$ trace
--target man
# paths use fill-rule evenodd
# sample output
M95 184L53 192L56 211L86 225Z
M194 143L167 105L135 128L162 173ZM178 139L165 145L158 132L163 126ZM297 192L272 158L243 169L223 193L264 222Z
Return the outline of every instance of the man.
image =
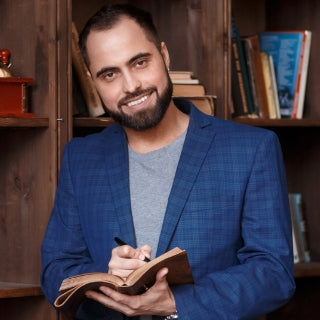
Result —
M136 296L123 295L103 286L99 292L87 291L87 301L82 303L77 312L77 319L122 319L122 315L147 317L153 315L168 319L254 319L281 306L292 296L294 289L291 226L285 176L280 147L276 137L271 131L245 126L204 115L188 101L175 102L171 99L172 87L167 71L170 63L169 54L165 44L159 40L151 19L147 13L126 5L104 6L90 19L81 35L80 44L94 83L106 107L117 123L98 134L73 139L65 148L54 207L42 247L42 287L49 301L53 302L58 295L59 286L64 278L81 273L97 271L107 272L124 277L145 263L143 259L155 257L176 246L187 250L195 284L168 287L166 280L167 268L158 271L156 283L146 293ZM117 235L130 245L118 246L113 242Z

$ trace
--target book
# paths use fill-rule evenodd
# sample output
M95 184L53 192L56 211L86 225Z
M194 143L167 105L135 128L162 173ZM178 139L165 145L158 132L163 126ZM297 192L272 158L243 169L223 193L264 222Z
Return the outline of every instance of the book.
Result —
M260 118L269 118L268 104L266 87L265 86L265 81L263 75L263 70L260 52L259 38L257 34L255 35L243 37L243 41L247 63L249 77L252 89L253 97L255 97L254 102L256 112Z
M175 102L176 100L177 102L181 99L186 99L192 102L198 109L204 113L209 115L214 116L215 112L215 102L216 96L210 95L204 95L202 96L187 96L173 97ZM180 104L182 103L181 101Z
M311 40L311 32L306 30L286 30L282 31L264 32L259 34L259 38L261 51L264 51L273 57L279 100L281 115L282 118L294 118L302 117L307 75L308 64L310 52Z
M305 97L307 78L309 64L311 44L312 32L306 29L304 32L302 48L300 54L300 61L298 71L296 89L293 105L291 118L296 119L302 119L303 115Z
M80 87L82 91L83 98L84 98L87 106L89 115L92 117L96 117L104 115L106 111L105 110L102 102L94 85L87 67L82 56L78 43L79 39L79 35L74 22L72 24L72 62L73 66L78 78Z
M177 71L170 70L169 73L169 77L170 75L171 80L184 80L193 79L194 75L192 71L181 71L177 70Z
M183 103L183 99L186 99L190 101L201 111L209 115L214 115L214 101L216 97L212 95L207 95L204 85L201 84L199 80L195 78L192 71L169 71L170 78L173 84L173 95L174 100L180 100L180 103Z
M264 80L267 96L268 110L269 118L271 119L275 119L277 118L277 114L276 109L277 108L275 98L276 100L276 94L274 91L276 86L273 83L274 77L273 79L271 67L272 69L273 67L273 61L269 54L265 52L261 52L260 55L261 55L261 59L263 70L262 75L263 73Z
M272 55L269 55L268 57L269 67L270 77L271 81L272 89L271 91L273 95L275 118L279 119L280 118L281 118L280 110L280 106L279 102L277 86L277 82L275 74L275 70L274 63Z
M72 113L73 117L89 117L88 110L85 100L83 96L78 76L77 76L73 65L72 67Z
M246 64L248 72L248 76L251 88L253 105L254 113L257 115L261 114L260 113L260 105L258 97L257 86L256 77L254 72L253 61L252 48L249 39L246 39L242 38L242 41L246 60Z
M243 76L240 65L238 52L235 41L232 43L231 74L231 85L233 109L232 117L235 117L248 115L249 112L248 107L247 98L245 92Z
M298 250L296 239L296 237L293 225L292 223L292 235L293 247L292 245L293 249L293 259L295 264L300 262L300 260Z
M174 80L171 80L173 84L198 84L200 83L199 79L178 79Z
M199 79L195 78L192 71L169 71L169 75L171 80L173 84L198 84L200 83Z
M201 111L206 114L213 116L215 115L215 107L214 103L216 98L216 96L210 95L206 95L202 96L198 96L190 97L185 97L188 99Z
M173 94L171 94L175 97L182 96L190 96L188 97L195 96L200 96L205 95L205 87L201 84L173 84Z
M233 117L244 116L254 113L254 108L252 98L252 94L248 76L247 69L244 52L239 31L235 24L234 19L232 19L231 36L231 90L234 110Z
M293 228L293 234L295 238L296 245L298 258L299 262L310 262L310 253L309 246L307 238L307 229L306 222L303 205L302 196L300 193L289 193L289 202L292 222Z
M167 280L169 285L190 284L194 282L186 251L176 247L154 259L132 272L125 280L118 276L106 273L96 272L98 273L86 273L64 279L59 290L61 294L57 298L54 303L55 307L62 310L74 310L75 307L78 306L85 297L85 292L89 290L98 290L100 286L107 286L124 294L133 295L142 294L155 283L156 275L159 270L164 267L168 268Z

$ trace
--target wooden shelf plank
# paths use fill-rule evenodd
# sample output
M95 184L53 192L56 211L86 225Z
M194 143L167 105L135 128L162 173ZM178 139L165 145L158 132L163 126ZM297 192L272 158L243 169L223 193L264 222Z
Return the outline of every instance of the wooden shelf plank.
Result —
M13 117L9 118L0 118L0 128L5 127L5 128L12 127L19 127L23 128L32 127L48 127L49 125L49 119L47 118L16 118Z
M320 127L320 119L306 119L308 118L302 119L263 119L259 118L255 119L247 118L234 118L233 121L244 124L263 127Z
M114 121L113 119L109 117L101 118L83 117L81 118L73 118L73 125L76 127L106 127L111 125L115 122Z
M315 277L320 277L320 262L311 262L307 263L301 263L295 264L295 276L296 278Z
M32 284L15 283L9 282L0 282L0 299L7 298L25 297L30 296L43 296L43 293L41 289L40 285Z

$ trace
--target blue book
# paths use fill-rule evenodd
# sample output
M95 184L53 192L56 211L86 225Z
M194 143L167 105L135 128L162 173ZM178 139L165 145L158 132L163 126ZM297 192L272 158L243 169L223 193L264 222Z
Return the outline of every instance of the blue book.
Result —
M300 193L289 193L289 200L293 230L293 235L294 233L297 248L297 252L299 257L300 262L310 262L310 253L308 240L307 233L307 228L303 205L302 196Z
M308 59L309 53L305 51L305 45L306 41L305 36L305 30L299 30L295 31L287 31L265 32L259 34L260 50L266 52L273 57L279 100L281 118L287 118L298 117L293 115L293 111L296 115L299 101L303 105L303 99L297 97L299 94L304 96L304 90L301 89L300 79L303 72L307 71L302 69L303 65L303 59ZM302 87L305 86L305 82ZM299 107L301 110L302 106Z

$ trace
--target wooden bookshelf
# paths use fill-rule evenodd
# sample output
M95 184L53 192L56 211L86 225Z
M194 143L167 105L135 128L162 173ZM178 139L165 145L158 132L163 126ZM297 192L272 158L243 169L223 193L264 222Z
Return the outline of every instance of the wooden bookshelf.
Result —
M0 174L1 178L0 197L0 258L0 319L20 320L25 319L41 320L39 319L57 320L57 313L44 297L39 284L41 264L40 247L49 217L56 189L60 151L70 136L67 128L70 123L67 110L71 101L69 97L68 77L70 66L68 28L69 24L70 2L57 0L49 1L32 0L28 1L21 0L13 1L5 0L0 3L0 48L7 48L11 51L12 72L14 77L31 78L36 81L28 87L28 111L35 116L31 118L7 117L0 117Z
M0 265L0 318L14 320L19 319L58 319L44 298L38 285L40 269L40 247L54 198L63 146L74 136L83 135L110 125L113 120L106 118L72 118L72 92L71 23L73 19L80 31L87 18L106 2L118 2L113 0L19 0L15 1L3 0L0 5L0 47L11 49L13 63L12 72L17 76L36 79L31 90L30 112L35 113L35 118L0 118L0 147L3 152L0 158L0 175L3 182L0 189L0 214L1 218L0 255L5 264ZM237 122L267 128L276 132L279 137L283 150L290 192L301 192L306 203L312 263L295 265L295 275L297 279L297 292L291 303L279 313L268 314L267 319L300 319L298 310L307 310L311 319L319 318L320 309L313 298L308 303L304 297L313 297L319 298L320 270L320 226L319 203L320 177L320 92L319 88L320 66L317 61L320 48L320 39L316 36L320 31L320 9L317 0L304 1L296 0L203 0L199 1L179 0L135 0L131 2L152 12L161 38L165 40L171 55L171 68L177 70L192 70L204 85L208 94L217 96L215 107L216 116L231 120L230 107L231 96L230 39L231 11L235 16L241 33L247 35L270 29L285 28L311 29L314 33L311 52L305 106L305 118L300 120L232 119ZM181 50L181 43L185 44L186 50ZM298 311L294 316L291 310Z
M285 162L289 192L301 193L305 204L305 213L307 222L308 238L311 256L311 263L295 264L295 274L297 289L293 298L282 308L266 316L266 319L320 319L320 310L318 303L320 296L320 230L319 197L318 191L320 187L320 107L319 103L320 93L317 83L320 73L320 67L317 62L317 58L320 48L320 39L316 36L320 30L320 7L316 1L282 0L232 0L232 11L242 36L250 35L269 30L308 29L313 32L305 101L303 119L299 120L287 119L258 119L238 118L233 120L240 123L267 128L274 131L278 135L282 148Z

